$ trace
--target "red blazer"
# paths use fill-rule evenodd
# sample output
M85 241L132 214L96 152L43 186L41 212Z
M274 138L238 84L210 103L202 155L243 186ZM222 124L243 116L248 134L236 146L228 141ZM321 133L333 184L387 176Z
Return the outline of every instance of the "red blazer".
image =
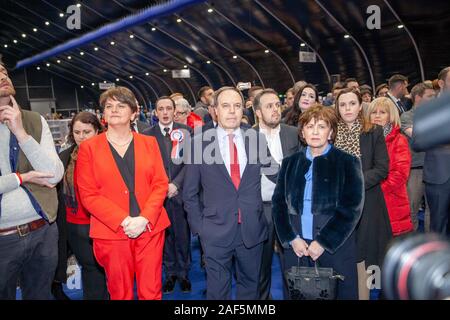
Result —
M76 164L77 170L77 181L82 204L91 213L91 221L90 236L94 238L115 240L120 239L128 239L120 225L129 214L129 192L116 164L106 138L107 134L103 133L81 143ZM133 133L135 152L135 192L138 204L141 209L140 215L148 219L153 234L164 230L171 224L163 205L168 189L168 182L156 138Z
M386 142L389 158L389 171L388 176L381 184L390 219L392 229L394 236L399 235L413 230L409 200L407 192L407 183L410 171L411 161L411 155L407 139L400 132L400 127L394 127L391 132L386 138Z

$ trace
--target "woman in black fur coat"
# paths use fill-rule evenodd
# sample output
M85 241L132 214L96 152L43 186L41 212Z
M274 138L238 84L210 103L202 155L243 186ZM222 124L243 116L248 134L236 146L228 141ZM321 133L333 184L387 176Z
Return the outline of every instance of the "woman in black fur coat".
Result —
M277 183L272 200L273 219L280 242L284 248L283 260L284 272L293 266L314 266L314 261L318 261L320 267L331 267L339 274L345 277L345 281L338 281L337 299L358 299L356 260L356 248L354 230L360 218L364 200L364 185L360 160L353 156L332 146L337 130L337 117L334 109L321 106L316 106L303 113L299 120L300 136L307 145L305 149L283 160Z

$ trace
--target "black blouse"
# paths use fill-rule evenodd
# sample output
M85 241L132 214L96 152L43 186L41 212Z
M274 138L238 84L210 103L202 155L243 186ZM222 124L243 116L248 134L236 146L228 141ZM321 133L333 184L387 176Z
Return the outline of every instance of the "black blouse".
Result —
M122 158L119 154L110 143L109 143L114 159L124 181L128 189L129 193L129 207L130 211L129 213L131 217L135 217L139 216L140 210L135 194L135 160L134 143L133 139L127 150Z

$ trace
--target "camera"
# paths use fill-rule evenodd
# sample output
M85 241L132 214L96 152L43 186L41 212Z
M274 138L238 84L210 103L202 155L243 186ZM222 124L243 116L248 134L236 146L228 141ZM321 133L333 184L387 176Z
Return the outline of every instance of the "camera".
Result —
M435 300L450 299L450 243L444 238L436 234L418 234L398 239L394 242L388 251L383 264L382 284L387 298L393 300Z

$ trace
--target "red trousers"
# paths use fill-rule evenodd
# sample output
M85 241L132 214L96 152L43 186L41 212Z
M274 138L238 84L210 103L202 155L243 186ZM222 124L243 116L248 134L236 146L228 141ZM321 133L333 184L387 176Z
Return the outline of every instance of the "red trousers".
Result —
M136 277L138 300L161 300L162 296L162 260L165 232L163 231L156 234L149 232L144 232L137 239L116 240L93 239L94 254L99 264L105 269L108 291L112 300L133 300L134 296L133 292L135 275Z

